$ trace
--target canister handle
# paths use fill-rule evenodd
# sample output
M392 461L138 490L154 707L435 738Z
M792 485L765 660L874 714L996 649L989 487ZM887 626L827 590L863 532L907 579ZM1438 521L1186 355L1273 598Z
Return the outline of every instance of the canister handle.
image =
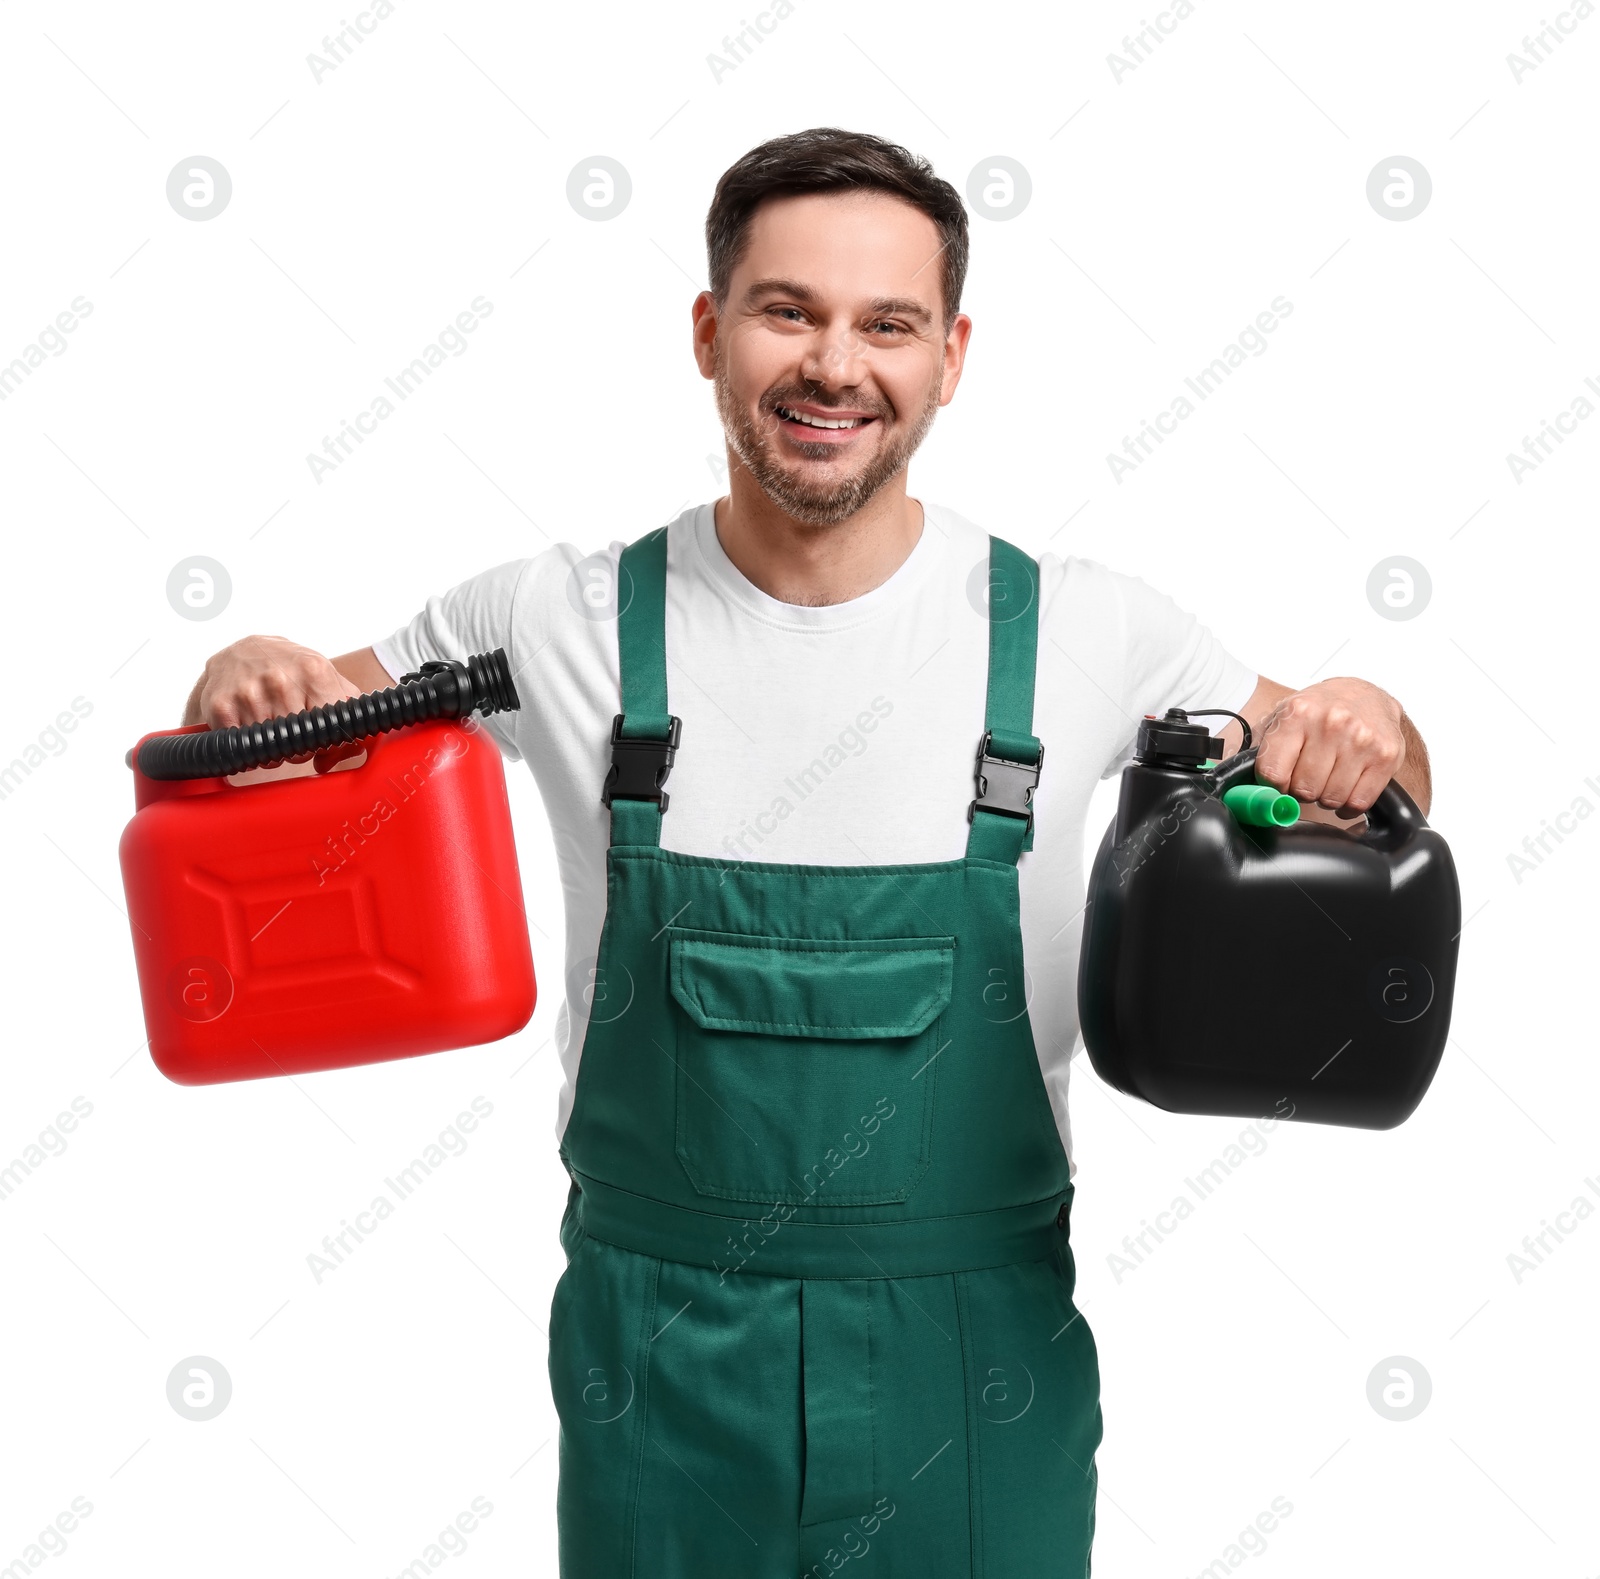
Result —
M1356 838L1375 847L1384 848L1405 842L1416 832L1429 826L1419 807L1397 780L1391 779L1366 814L1367 828ZM1255 764L1259 748L1252 745L1221 762L1209 773L1218 796L1231 787L1256 783Z

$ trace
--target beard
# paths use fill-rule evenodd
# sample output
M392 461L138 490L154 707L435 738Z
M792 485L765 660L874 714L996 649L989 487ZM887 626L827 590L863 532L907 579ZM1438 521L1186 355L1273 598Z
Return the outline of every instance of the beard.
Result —
M714 387L718 410L730 448L768 498L794 520L811 527L833 526L855 514L908 465L933 423L939 407L942 379L933 380L916 420L889 439L855 474L829 480L794 475L777 457L775 442L776 406L800 403L827 405L813 389L782 387L766 390L759 404L763 420L754 419L733 393L719 345L714 361ZM868 411L882 423L890 414L888 408L852 401L839 406ZM836 446L821 444L799 446L819 460L834 456Z

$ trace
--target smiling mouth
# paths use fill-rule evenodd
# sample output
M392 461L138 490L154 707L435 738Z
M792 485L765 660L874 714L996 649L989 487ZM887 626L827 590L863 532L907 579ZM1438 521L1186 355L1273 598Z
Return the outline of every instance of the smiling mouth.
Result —
M775 408L776 413L782 420L823 431L847 431L860 428L877 419L870 416L856 416L840 418L827 418L794 411L780 403Z

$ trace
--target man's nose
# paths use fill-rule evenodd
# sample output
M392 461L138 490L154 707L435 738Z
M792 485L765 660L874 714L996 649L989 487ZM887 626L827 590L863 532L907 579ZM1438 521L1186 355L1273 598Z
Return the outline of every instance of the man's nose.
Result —
M863 382L865 370L865 341L853 325L846 324L820 330L809 345L802 360L801 373L808 381L821 387L851 387Z

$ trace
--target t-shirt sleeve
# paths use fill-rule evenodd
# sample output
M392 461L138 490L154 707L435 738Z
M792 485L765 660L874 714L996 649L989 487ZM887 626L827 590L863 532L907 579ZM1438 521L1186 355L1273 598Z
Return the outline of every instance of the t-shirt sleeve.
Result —
M1193 615L1140 578L1112 572L1108 573L1120 604L1124 662L1120 698L1126 726L1101 777L1119 773L1132 759L1138 723L1147 713L1159 716L1172 706L1185 709L1223 708L1240 713L1254 690L1259 675L1229 652L1215 635ZM1218 718L1207 721L1217 733L1229 720Z
M527 559L508 562L476 575L433 597L410 622L372 645L377 659L395 680L427 661L446 659L458 660L504 647L514 672L527 655L520 656L514 643L516 602L528 570L536 561ZM496 714L481 721L508 759L521 760L514 733L514 714Z

